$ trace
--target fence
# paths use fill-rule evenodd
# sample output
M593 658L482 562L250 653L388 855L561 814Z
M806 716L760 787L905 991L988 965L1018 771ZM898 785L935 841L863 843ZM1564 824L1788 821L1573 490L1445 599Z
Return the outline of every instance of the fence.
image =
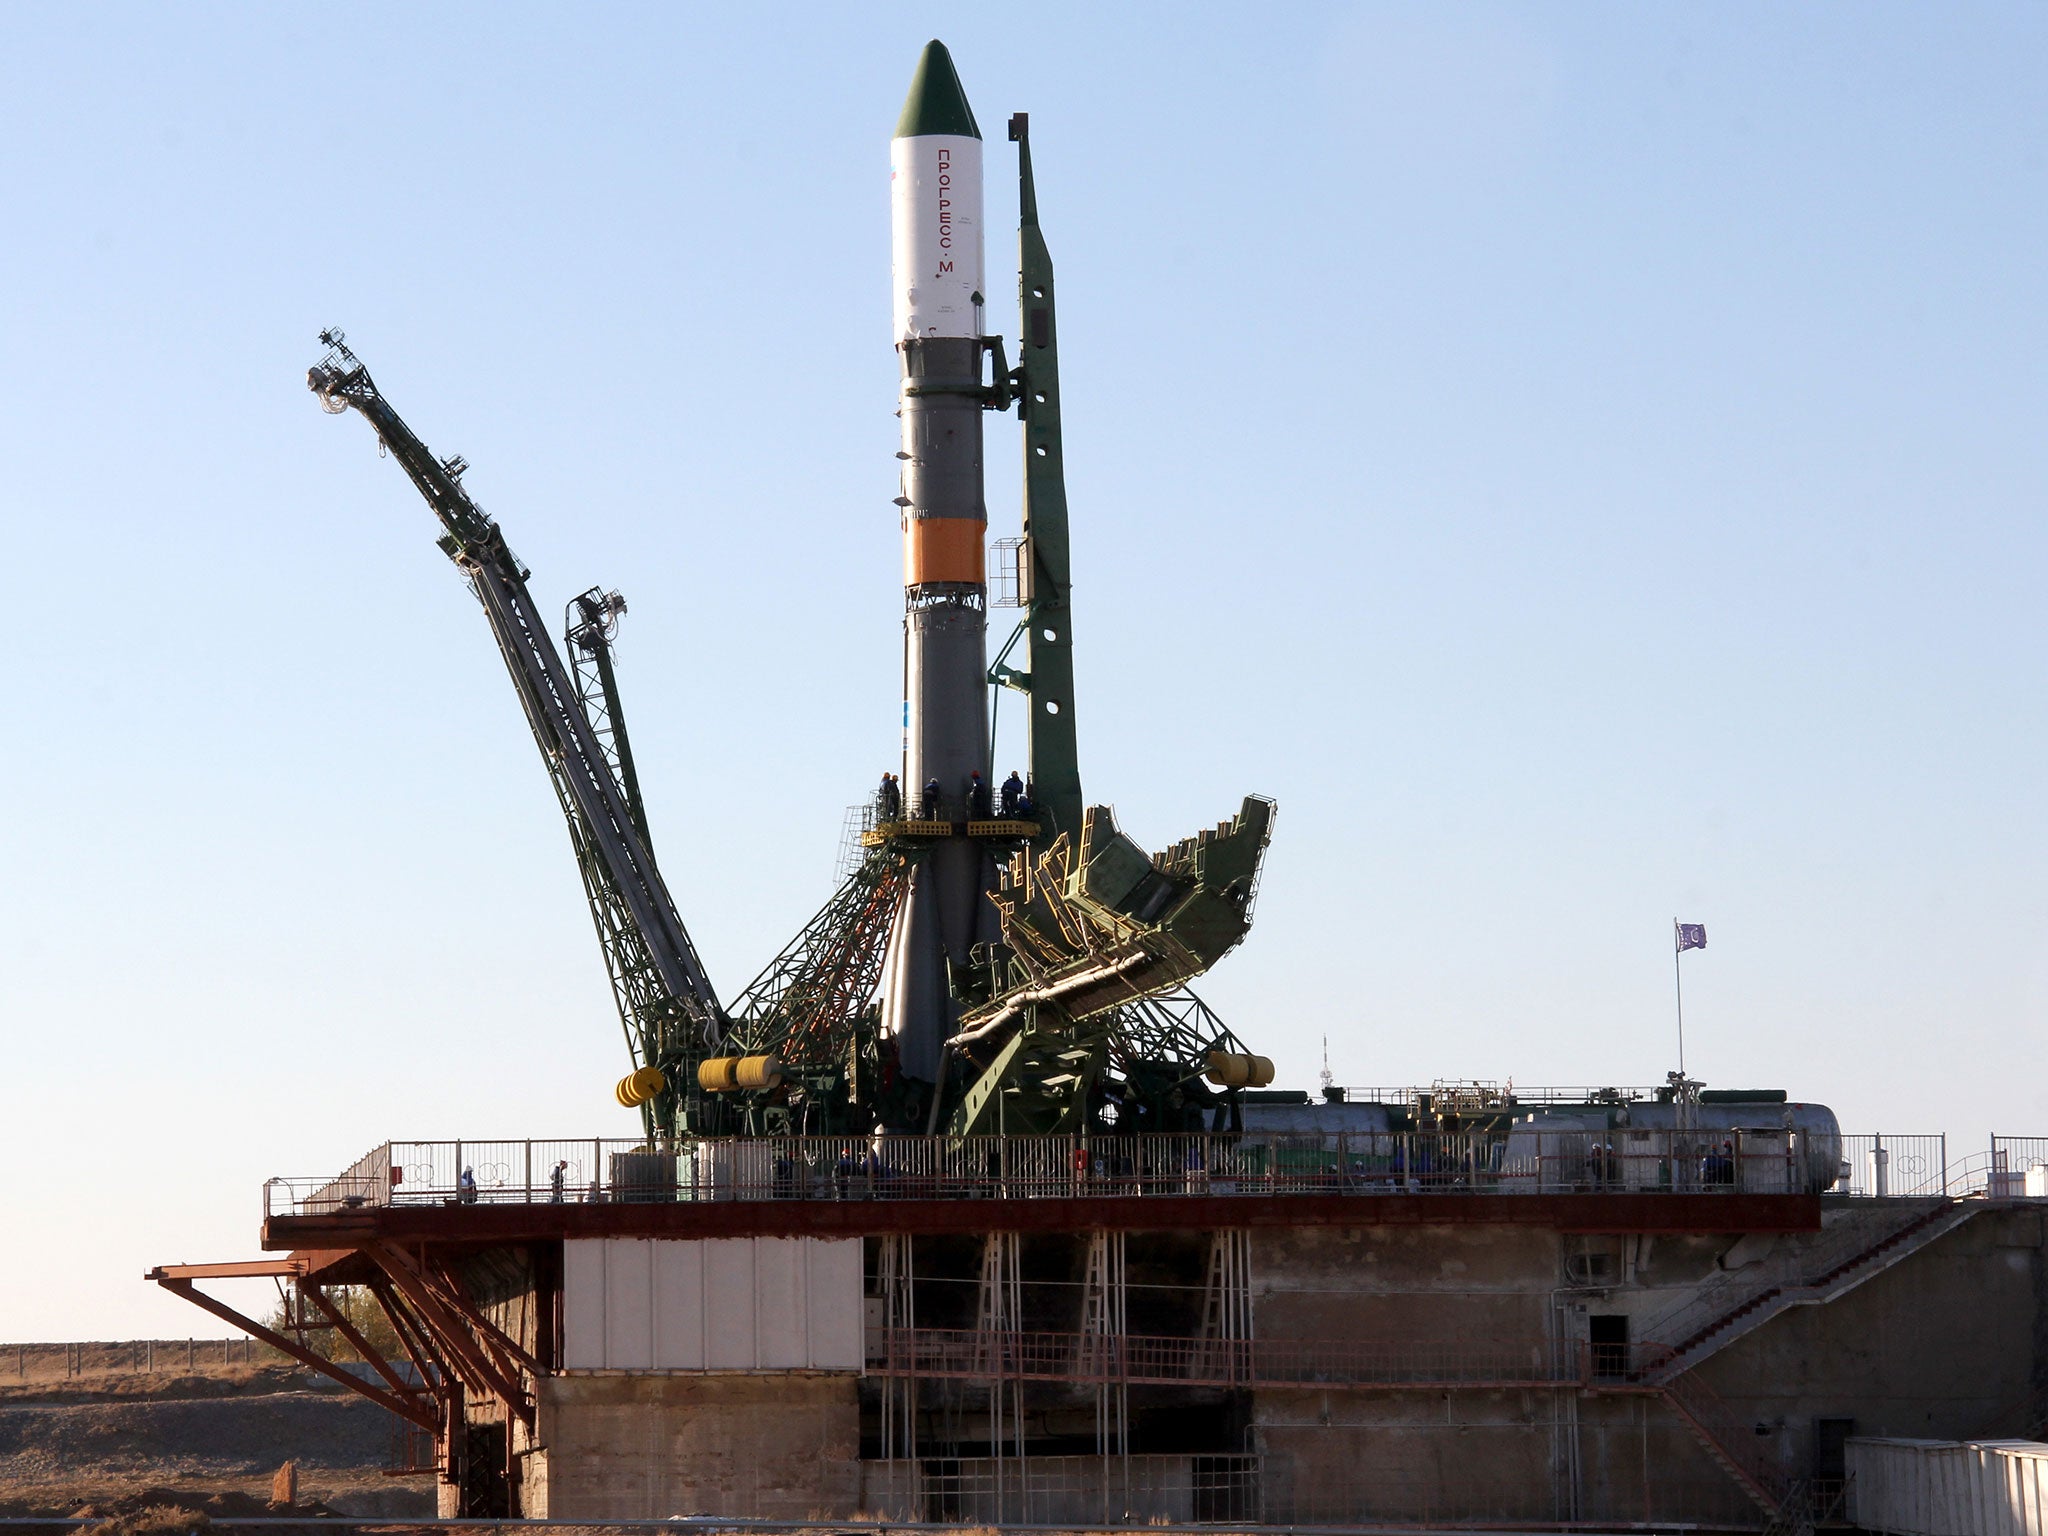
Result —
M0 1381L57 1380L90 1376L209 1371L279 1361L284 1357L246 1337L228 1338L0 1344Z
M1607 1373L1600 1346L1549 1342L1541 1338L1508 1339L1339 1341L1260 1340L1078 1333L890 1328L870 1334L867 1374L919 1379L1030 1380L1134 1386L1331 1386L1396 1385L1500 1388L1582 1383Z
M1846 1135L1842 1138L1843 1160L1849 1170L1841 1191L1860 1196L1941 1196L1950 1193L1947 1135L1871 1135Z
M1076 1136L917 1136L694 1139L665 1147L623 1140L393 1142L372 1150L338 1178L275 1178L265 1188L266 1216L384 1205L580 1203L691 1200L995 1199L1137 1196L1615 1193L1819 1193L1839 1176L1839 1139L1779 1128L1706 1133L1663 1130L1559 1131L1517 1128L1507 1132Z
M957 1525L1050 1524L1079 1529L1149 1522L1258 1522L1261 1517L1260 1463L1257 1455L1131 1455L1123 1456L937 1457L862 1461L862 1508L888 1519Z
M1950 1138L1939 1134L1904 1135L1878 1134L1842 1137L1843 1159L1848 1171L1838 1191L1858 1196L1925 1197L1984 1195L2005 1198L2027 1195L2026 1176L2033 1168L2048 1168L2048 1137L1990 1136L1988 1149L1969 1153L1951 1162Z

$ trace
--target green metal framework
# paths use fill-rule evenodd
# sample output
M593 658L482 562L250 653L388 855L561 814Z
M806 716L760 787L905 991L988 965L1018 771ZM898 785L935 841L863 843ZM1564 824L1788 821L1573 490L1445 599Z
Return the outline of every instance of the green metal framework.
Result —
M611 650L625 599L595 586L567 605L566 667L535 616L524 569L461 485L464 461L435 459L391 408L337 331L321 334L328 351L308 380L330 412L355 408L369 420L443 523L442 548L465 574L483 606L558 795L634 1064L660 1068L667 1086L641 1110L649 1138L730 1132L856 1134L874 1126L946 1128L954 1133L1064 1131L1115 1120L1124 1131L1192 1129L1233 1100L1202 1081L1210 1054L1246 1048L1186 986L1244 937L1273 812L1270 802L1249 798L1236 819L1153 855L1119 833L1109 810L1084 802L1076 737L1068 511L1064 475L1053 264L1040 231L1026 115L1008 125L1019 152L1019 362L1011 371L992 336L986 408L1017 406L1024 432L1023 529L1017 572L1021 621L990 667L988 680L1025 698L1032 818L968 825L1010 857L997 903L1004 936L954 981L966 1007L936 1094L924 1098L898 1080L873 1007L910 870L931 844L919 822L872 828L862 863L728 1009L721 1006L656 868ZM782 1080L772 1089L704 1092L695 1070L709 1055L776 1056Z
M787 1085L774 1104L756 1103L756 1129L820 1133L866 1129L877 1092L873 1004L885 960L887 936L907 885L910 862L889 848L872 848L829 900L734 1002L730 1047L751 1054L775 1055L782 1063Z
M464 574L482 605L546 766L569 832L628 1044L637 1065L659 1067L668 1085L641 1109L650 1136L688 1132L697 1062L720 1046L727 1018L647 845L602 620L580 627L572 604L571 649L590 665L571 676L540 620L527 585L528 572L509 549L501 531L460 484L466 461L436 458L391 407L337 330L320 334L328 351L308 375L309 385L331 413L359 410L432 508L445 530L438 544Z
M992 958L991 997L962 1018L963 1032L950 1044L953 1094L945 1122L951 1131L1071 1131L1108 1103L1155 1126L1197 1112L1217 1099L1200 1081L1211 1052L1243 1053L1245 1047L1185 985L1242 938L1271 817L1270 803L1248 800L1235 832L1228 825L1152 858L1118 834L1106 809L1088 810L1080 781L1075 711L1068 502L1065 489L1054 270L1038 217L1027 113L1008 122L1019 156L1019 364L988 401L1000 410L1014 398L1024 426L1023 537L1017 559L1017 598L1023 617L989 669L989 681L1025 697L1032 801L1040 828L1002 898L1004 954ZM1090 899L1114 864L1129 880L1122 890L1145 892L1136 906ZM1207 868L1228 846L1250 861L1213 881ZM1025 666L1010 664L1021 643Z
M1019 146L1020 359L1003 397L1013 393L1024 425L1023 544L1018 572L1021 621L990 669L990 681L1024 694L1028 709L1028 749L1032 795L1042 829L1036 842L1042 848L1063 832L1079 837L1084 806L1079 772L1074 703L1068 514L1064 472L1053 265L1039 226L1026 113L1011 117L1008 136ZM1021 638L1027 665L1019 670L1007 662Z
M1198 1085L1212 1052L1240 1053L1243 1046L1185 986L1235 947L1249 930L1257 880L1273 817L1272 803L1249 796L1236 818L1152 856L1119 831L1107 807L1089 809L1078 845L1063 835L1042 853L1019 853L1008 863L996 901L1004 936L989 1000L963 1014L960 1031L947 1045L970 1072L947 1126L953 1134L1066 1132L1114 1102L1150 1129L1194 1129L1189 1117L1214 1097Z

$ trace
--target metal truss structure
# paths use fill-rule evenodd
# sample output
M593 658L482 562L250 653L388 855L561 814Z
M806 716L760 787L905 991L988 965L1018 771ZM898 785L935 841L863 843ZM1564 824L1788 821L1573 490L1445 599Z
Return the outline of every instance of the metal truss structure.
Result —
M603 594L578 618L589 593L572 605L571 649L588 657L592 675L569 673L540 620L527 585L528 572L506 544L502 531L471 498L460 481L469 466L461 457L436 458L390 405L337 330L320 335L328 351L308 375L308 384L332 414L354 408L368 420L442 523L440 546L465 575L485 611L565 816L622 1020L636 1063L661 1070L665 1085L642 1106L649 1135L687 1131L695 1062L715 1048L724 1031L724 1010L647 846L623 725L610 677L608 628L625 606Z
M782 1129L834 1129L844 1107L861 1099L862 1050L871 1041L871 1008L882 973L887 935L908 884L910 861L885 846L871 849L825 905L746 988L733 1005L732 1041L746 1052L776 1056L794 1082L784 1100Z
M292 1359L389 1410L412 1432L432 1436L438 1458L412 1471L437 1472L461 1489L459 1501L464 1514L516 1507L521 1443L533 1435L537 1414L535 1384L546 1366L486 1314L445 1252L378 1241L355 1252L317 1256L344 1262L345 1281L316 1272L316 1258L302 1255L243 1263L161 1266L146 1277ZM280 1331L197 1289L202 1279L274 1278L284 1299ZM393 1358L371 1342L329 1292L340 1285L358 1285L374 1298L399 1342L401 1358ZM375 1375L374 1381L344 1368L308 1335L332 1331ZM498 1433L479 1432L479 1413Z

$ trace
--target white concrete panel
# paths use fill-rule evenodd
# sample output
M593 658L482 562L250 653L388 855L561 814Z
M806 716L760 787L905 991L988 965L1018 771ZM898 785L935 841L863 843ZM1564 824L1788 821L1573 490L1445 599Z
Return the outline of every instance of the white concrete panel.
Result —
M755 1241L751 1239L714 1239L700 1243L704 1253L704 1312L705 1368L715 1370L753 1369L757 1366L755 1307Z
M804 1242L807 1271L808 1364L819 1370L859 1370L864 1368L864 1295L863 1244L858 1240L810 1240Z
M704 1244L698 1242L660 1241L652 1244L656 1251L653 1366L663 1370L702 1370L705 1366Z
M864 1365L863 1260L860 1240L760 1238L703 1240L577 1239L564 1244L563 1366L571 1370L744 1371L808 1369L858 1372Z
M571 1240L564 1243L563 1290L563 1366L569 1369L591 1369L603 1366L605 1317L604 1256L605 1243L600 1240Z
M764 1237L755 1241L755 1342L757 1367L768 1369L803 1368L810 1364L806 1296L808 1278L804 1240Z
M604 1239L604 1367L612 1369L648 1369L654 1365L653 1241L639 1239Z

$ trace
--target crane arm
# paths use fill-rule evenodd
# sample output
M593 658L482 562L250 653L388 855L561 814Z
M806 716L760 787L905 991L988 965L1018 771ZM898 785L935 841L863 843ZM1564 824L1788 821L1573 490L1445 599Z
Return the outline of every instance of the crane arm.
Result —
M564 808L627 1031L642 1065L660 1067L671 1083L649 1112L663 1130L680 1127L678 1114L690 1064L716 1046L725 1029L725 1013L648 848L635 793L628 790L586 712L580 691L539 618L526 583L527 574L497 527L460 484L465 461L436 458L396 413L337 331L320 336L328 351L308 375L309 386L331 413L354 408L368 420L442 523L441 547L464 572L483 607Z

